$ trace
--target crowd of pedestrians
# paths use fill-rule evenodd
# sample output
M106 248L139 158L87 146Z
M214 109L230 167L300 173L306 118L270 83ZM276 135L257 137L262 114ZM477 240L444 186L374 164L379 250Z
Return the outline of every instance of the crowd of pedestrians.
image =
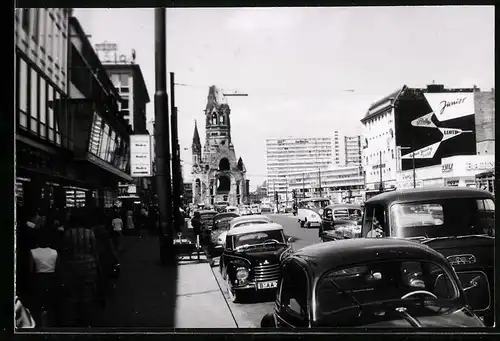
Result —
M149 228L153 230L152 221L156 215L154 211L149 214L145 209L134 211L127 209L110 208L105 210L99 208L43 209L39 208L30 212L22 206L17 206L16 226L16 304L31 313L35 326L44 327L90 327L98 309L103 309L118 277L120 268L119 253L122 247L122 235L133 234L139 235Z

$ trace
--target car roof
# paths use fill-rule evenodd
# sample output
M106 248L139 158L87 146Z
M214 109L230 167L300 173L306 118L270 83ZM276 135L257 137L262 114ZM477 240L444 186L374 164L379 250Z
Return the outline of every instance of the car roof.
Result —
M232 229L227 232L227 236L231 236L249 233L259 232L263 232L275 230L283 230L283 226L279 224L275 223L267 223L265 224L260 224L250 225L239 227L236 229Z
M324 201L328 200L328 201L331 199L327 198L307 198L305 199L300 200L300 202L317 201Z
M441 263L446 261L443 255L427 246L414 241L400 239L386 238L356 238L352 239L340 240L311 245L298 250L291 255L291 258L295 258L304 263L308 264L309 267L320 275L322 272L345 265L357 264L375 260L395 260L404 258L415 259L424 259Z
M217 212L213 210L200 210L196 211L199 212L201 214L208 214L206 213L215 214L213 213L217 214Z
M240 216L236 213L234 212L222 212L224 213L219 213L214 216L214 219L218 219L228 217L238 217Z
M475 188L461 187L432 187L430 188L422 188L402 189L383 193L376 195L365 202L365 204L390 203L398 203L411 202L419 200L433 200L447 198L445 199L454 198L475 198L479 197L484 198L494 198L493 194L487 191Z
M341 204L335 204L324 207L327 208L332 209L347 208L354 208L361 209L361 206L356 204L343 203Z
M264 215L265 216L261 215L254 214L256 215L251 215L241 216L237 217L232 220L231 221L231 225L242 222L253 221L266 221L270 223L272 222L272 219Z

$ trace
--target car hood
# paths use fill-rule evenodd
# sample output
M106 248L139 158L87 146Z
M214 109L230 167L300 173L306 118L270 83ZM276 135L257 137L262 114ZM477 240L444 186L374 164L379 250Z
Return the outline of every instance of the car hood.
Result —
M279 263L281 254L291 246L285 245L281 246L273 247L267 247L266 251L263 249L249 250L245 251L237 252L237 255L246 259L252 263L252 265L259 265L266 260L270 263Z

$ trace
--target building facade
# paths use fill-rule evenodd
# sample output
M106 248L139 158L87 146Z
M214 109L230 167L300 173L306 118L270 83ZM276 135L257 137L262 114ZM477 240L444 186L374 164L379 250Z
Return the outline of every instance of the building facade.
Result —
M361 198L363 194L364 184L364 178L361 166L351 165L349 166L334 166L326 169L291 173L288 175L290 192L295 191L297 198L320 197L327 197L336 202L342 202L345 198L351 196L354 200L355 196Z
M215 86L210 86L205 113L205 122L206 136L203 151L196 121L195 124L192 147L192 177L193 203L198 204L212 205L217 202L227 202L231 205L238 205L246 202L248 197L246 181L246 170L242 158L237 159L234 147L231 138L230 108L223 93Z
M475 123L476 129L477 155L495 155L495 93L494 89L484 92L477 88L474 88Z
M362 138L360 134L355 136L344 136L345 154L345 165L351 166L360 166L362 163L362 153L361 142Z
M367 190L377 190L401 187L408 187L408 183L402 184L398 172L408 175L405 171L429 167L430 174L436 174L432 169L439 169L442 159L454 156L465 155L476 155L477 146L476 141L475 97L474 88L445 89L443 85L433 84L424 89L403 87L385 98L372 105L362 122L364 126L364 135L363 163L366 174L365 178ZM442 184L442 178L427 177L425 182L417 176L415 182L411 178L411 186L432 186L436 184Z
M16 191L17 203L31 213L37 207L57 204L61 206L65 205L64 186L75 186L79 183L67 176L69 165L66 158L71 157L74 146L74 137L68 123L68 112L64 110L56 111L53 106L54 101L67 98L67 87L68 65L67 54L69 17L73 11L68 8L19 8L15 10L14 27L15 49L15 110L16 132Z
M315 137L311 138L299 137L287 137L285 138L274 138L266 139L266 161L268 194L274 195L274 191L278 193L279 197L283 200L290 191L288 184L288 180L287 175L292 173L315 171L329 167L332 163L332 137Z
M345 145L345 140L339 131L335 130L332 142L333 149L332 156L332 164L335 166L340 166L345 165L346 160Z

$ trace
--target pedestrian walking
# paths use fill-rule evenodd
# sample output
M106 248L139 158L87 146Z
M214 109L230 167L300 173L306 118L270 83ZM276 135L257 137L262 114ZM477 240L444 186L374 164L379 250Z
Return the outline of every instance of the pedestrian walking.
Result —
M193 228L193 231L197 247L199 247L200 243L200 237L202 225L200 212L196 211L194 214L193 218L191 220L191 224Z
M36 243L36 247L31 250L31 258L30 271L33 275L32 288L32 293L34 294L33 307L33 313L38 325L43 327L56 326L58 306L58 299L57 295L60 283L58 275L59 265L59 256L58 252L52 245L52 240L53 232L47 228L39 233Z
M115 247L115 248L118 252L121 251L121 245L123 234L123 222L118 213L116 213L114 218L112 221L112 226L113 232L112 236Z
M92 317L95 313L97 292L98 260L98 252L95 235L90 228L88 212L77 211L72 214L68 228L65 232L64 249L61 259L62 278L64 301L62 309L62 324L66 326L73 326L90 327L92 323Z

